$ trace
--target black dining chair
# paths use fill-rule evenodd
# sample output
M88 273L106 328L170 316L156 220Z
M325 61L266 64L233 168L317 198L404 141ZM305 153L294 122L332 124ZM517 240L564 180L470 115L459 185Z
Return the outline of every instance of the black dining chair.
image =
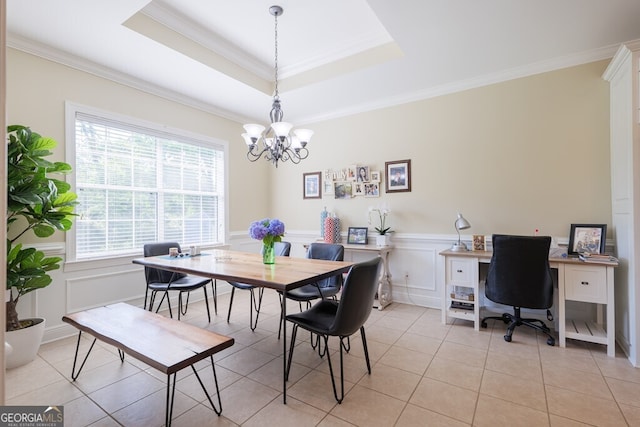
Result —
M342 273L322 280L316 283L305 285L287 292L287 298L301 303L306 301L308 309L312 300L317 299L334 298L340 291L343 280ZM310 244L306 254L307 258L312 259L336 261L344 261L344 247L339 244L333 244L327 243L315 242Z
M287 298L299 302L300 310L302 312L302 303L305 302L308 309L311 305L311 301L315 299L321 299L332 298L335 300L337 295L340 291L343 281L342 273L337 275L327 278L315 283L305 285L287 292ZM334 244L318 242L314 242L309 245L305 258L313 259L335 261L344 261L344 247L339 244ZM280 339L281 329L280 325L278 336ZM278 295L282 298L282 292Z
M257 326L264 291L264 287L258 287L247 284L235 282L228 282L232 287L227 319L229 323L235 291L237 289L250 291L250 327L253 332ZM274 242L274 252L276 256L290 256L291 242ZM255 309L256 315L254 324L253 317L253 312ZM256 297L256 291L258 295Z
M153 310L156 294L161 291L163 295L156 310L157 313L166 297L170 316L172 318L172 310L169 295L170 290L178 292L178 320L180 320L180 316L187 313L190 292L202 288L204 291L204 297L209 323L211 320L206 285L212 281L208 278L188 275L149 267L145 267L145 277L147 285L145 296L144 308L147 309L147 303L149 291L151 291L149 302L149 311ZM145 257L167 255L169 254L169 248L176 247L181 254L180 245L176 242L159 242L155 243L144 244L143 251ZM183 301L183 294L187 293L186 302Z
M550 330L542 320L521 317L521 308L534 309L546 309L548 321L553 319L549 309L553 303L553 279L549 263L549 252L551 237L545 236L530 236L492 235L493 252L485 285L485 295L491 301L513 307L513 313L504 313L500 316L490 316L482 319L481 326L486 329L488 319L502 320L508 326L503 340L510 342L515 328L522 325L530 327L548 336L547 345L555 346L555 339Z
M353 265L347 274L339 301L324 299L316 303L309 309L300 313L287 315L286 320L293 323L291 341L286 374L288 378L296 342L296 336L298 328L302 328L320 336L324 341L332 381L334 396L338 403L341 403L344 397L344 377L343 350L347 349L343 341L359 330L362 339L363 347L368 373L371 374L371 370L364 325L371 313L378 284L378 280L381 264L381 258L377 257L367 261ZM337 391L328 343L329 336L339 337L340 343L340 370L341 386L340 397Z

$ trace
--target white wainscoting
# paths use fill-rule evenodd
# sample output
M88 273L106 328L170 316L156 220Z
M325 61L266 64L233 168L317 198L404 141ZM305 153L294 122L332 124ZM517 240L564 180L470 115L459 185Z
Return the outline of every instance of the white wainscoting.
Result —
M63 268L52 272L53 282L50 286L23 297L18 305L20 318L35 317L44 317L47 321L44 338L45 342L76 334L76 330L61 321L62 316L67 313L122 301L141 307L144 303L145 283L143 267L132 264L131 260L141 255L116 258L107 260L66 263ZM457 235L434 235L393 233L392 238L393 250L390 255L389 264L392 301L440 309L444 272L444 259L438 253L449 248L456 239ZM305 231L287 231L286 240L292 243L291 257L304 257L306 252L304 245L319 239L317 232ZM261 242L251 239L243 231L231 233L226 248L251 252L260 252ZM64 256L64 243L37 246L49 255ZM358 261L366 259L366 254L346 251L346 259ZM230 293L230 286L223 281L218 281L218 294ZM219 307L218 321L226 320L226 307ZM204 293L196 292L191 296L192 301L202 299ZM579 318L591 315L591 309L577 314ZM172 305L177 306L177 296L173 296ZM586 309L582 306L574 309L579 312ZM346 232L341 238L346 242Z

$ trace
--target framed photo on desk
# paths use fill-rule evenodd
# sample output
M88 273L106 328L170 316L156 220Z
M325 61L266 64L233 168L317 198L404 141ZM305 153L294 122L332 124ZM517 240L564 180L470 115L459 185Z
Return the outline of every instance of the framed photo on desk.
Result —
M568 252L569 255L577 255L580 253L603 254L605 251L607 224L571 224Z
M355 244L366 245L368 242L368 227L348 227L348 235L347 244Z

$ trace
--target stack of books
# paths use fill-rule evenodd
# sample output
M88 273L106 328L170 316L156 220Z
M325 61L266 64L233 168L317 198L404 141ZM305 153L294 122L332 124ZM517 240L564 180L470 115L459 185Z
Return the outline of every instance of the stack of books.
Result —
M579 253L579 259L585 262L590 263L588 262L594 263L617 264L619 259L610 255L604 254Z
M474 304L472 303L468 303L457 301L451 301L451 306L449 306L453 309L458 309L469 310L473 311L474 309Z
M454 299L468 301L474 301L474 295L472 291L454 291L450 293L451 299Z

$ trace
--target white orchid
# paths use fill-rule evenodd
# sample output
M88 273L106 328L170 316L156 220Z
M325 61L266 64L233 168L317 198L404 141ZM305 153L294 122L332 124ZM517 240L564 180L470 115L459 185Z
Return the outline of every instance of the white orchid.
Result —
M374 228L380 235L384 235L393 231L389 228L391 227L386 226L386 221L387 217L391 212L389 208L385 206L375 208L369 206L368 215L368 222L371 226L371 217L373 213L377 213L379 221L379 226L375 226Z

